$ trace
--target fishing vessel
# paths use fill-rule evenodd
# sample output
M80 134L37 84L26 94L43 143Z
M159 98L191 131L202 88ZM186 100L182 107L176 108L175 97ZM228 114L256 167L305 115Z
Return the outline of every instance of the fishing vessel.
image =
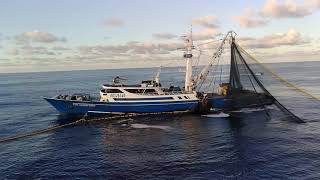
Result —
M196 49L192 40L192 29L189 35L185 37L185 44L183 57L186 61L185 76L185 83L183 88L173 86L166 88L161 86L160 79L160 69L152 80L144 80L139 84L129 85L125 83L123 78L116 76L111 83L102 85L99 99L90 98L90 95L79 94L69 95L61 95L51 98L44 98L61 113L66 114L108 113L157 113L182 111L191 112L195 111L204 114L210 112L222 112L231 113L241 109L252 108L257 108L264 109L267 116L270 116L267 106L273 105L284 114L302 123L300 118L296 116L276 99L265 87L262 80L265 75L264 72L269 73L262 65L251 56L240 46L235 42L235 33L232 31L228 32L216 50L210 58L209 62L200 72L193 76L193 66L192 61L193 55L192 51ZM221 58L224 51L225 44L230 44L230 58L227 64L221 66L219 64ZM226 67L229 73L228 78L223 77L222 71L222 67ZM203 90L201 88L205 81L208 81L209 89ZM254 71L261 66L265 69L262 71ZM216 70L220 67L220 73ZM219 83L215 80L219 78ZM208 74L213 73L213 75Z
M164 112L187 111L193 111L197 108L199 101L197 94L193 89L192 78L192 51L193 47L192 34L192 30L189 36L185 36L185 50L183 56L186 61L185 86L182 90L180 87L173 87L173 86L166 88L162 87L160 81L160 69L156 76L151 80L144 80L139 84L129 85L124 83L123 79L117 76L113 80L111 84L103 84L100 92L100 99L96 100L89 95L83 94L65 95L61 95L51 98L43 98L61 113L66 114L106 113L159 113Z
M177 87L173 88L161 88L155 81L151 80L149 81L142 81L142 83L138 85L112 84L104 84L100 92L100 100L96 101L88 95L78 94L70 95L59 95L53 98L44 98L61 113L73 114L98 113L154 113L163 112L186 111L192 111L197 107L198 99L194 92L179 91Z

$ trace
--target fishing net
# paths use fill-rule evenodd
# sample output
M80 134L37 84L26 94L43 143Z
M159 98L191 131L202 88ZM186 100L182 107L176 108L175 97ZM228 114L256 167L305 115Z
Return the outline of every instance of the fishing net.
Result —
M228 45L229 47L221 57L215 59L215 63L213 63L209 70L205 80L197 87L197 91L208 92L213 98L221 96L228 100L227 108L224 109L231 112L242 109L253 108L264 110L267 118L274 118L289 119L298 122L304 122L305 119L310 120L314 120L318 118L320 114L318 110L320 102L316 97L297 87L285 80L272 71L264 64L260 63L236 43L233 38Z
M269 110L269 114L273 115L279 118L284 116L284 118L288 117L296 121L301 122L304 120L308 121L313 120L319 119L320 114L319 110L320 102L318 98L307 92L303 89L296 86L278 75L269 68L268 68L267 64L259 63L255 58L245 51L242 47L235 43L234 43L237 51L242 58L246 62L247 66L260 84L259 86L262 87L263 91L273 97L276 108ZM276 110L280 110L281 114Z

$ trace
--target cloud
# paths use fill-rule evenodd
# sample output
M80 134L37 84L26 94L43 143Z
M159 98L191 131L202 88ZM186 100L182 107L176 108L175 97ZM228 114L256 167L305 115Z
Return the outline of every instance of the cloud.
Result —
M49 51L47 48L43 47L35 47L28 45L27 45L17 48L10 49L7 53L14 56L19 56L17 55L25 56L42 55L47 55L49 56L56 55L58 54L53 51Z
M310 8L316 9L320 9L320 0L305 0L305 5Z
M23 33L20 35L15 37L16 42L19 44L24 44L30 42L48 43L59 42L65 42L66 40L65 38L61 38L57 37L51 33L38 31L36 30L37 31L32 31Z
M239 40L240 44L246 47L253 48L272 48L281 46L292 45L300 45L310 43L310 41L306 39L303 38L300 33L293 29L289 29L286 33L279 33L265 36L261 38L240 38Z
M253 28L265 26L269 23L267 22L269 21L258 18L256 13L251 9L246 9L244 13L244 15L236 16L235 15L232 19L236 21L242 27L249 28Z
M199 25L203 27L203 29L197 32L193 32L193 40L196 41L202 41L210 39L212 39L216 36L221 34L218 30L220 23L217 17L215 16L210 15L208 16L197 18L192 19L192 24L195 25Z
M250 9L245 9L244 15L234 16L232 19L236 21L241 27L250 28L261 27L267 25L271 18L301 18L310 15L316 11L320 9L320 0L304 0L299 3L295 0L267 0L261 10L257 13Z
M11 59L7 58L0 58L0 69L3 68L5 69L0 72L7 72L6 70L8 66L9 67L13 66L14 68L15 64ZM11 71L7 71L9 72Z
M318 61L320 58L320 52L319 50L315 50L305 49L306 50L300 49L301 50L296 49L298 50L281 51L275 52L263 52L261 51L252 53L260 62L267 63L287 62L312 61Z
M163 32L159 32L157 33L153 33L152 36L159 39L172 39L177 37L178 36L170 33Z
M118 45L107 45L85 46L81 46L77 48L80 54L88 55L101 56L127 57L129 57L133 55L144 55L148 54L157 55L169 54L175 51L179 48L183 46L182 44L178 43L160 43L158 44L147 42L128 41L127 43Z
M192 19L192 24L197 25L198 25L208 28L218 28L220 23L219 22L217 17L215 16L207 16L203 17L197 18Z
M0 58L0 62L10 61L9 60L8 58Z
M116 18L110 18L104 21L104 25L107 27L114 27L116 28L123 27L125 23L124 22L123 20Z
M200 31L196 32L193 33L193 40L197 41L201 40L205 40L212 39L216 36L221 35L221 34L222 33L217 30L213 28L207 28Z
M71 49L64 47L60 46L56 46L52 48L52 50L57 51L67 51Z
M288 0L283 3L282 1L276 0L267 0L266 4L264 6L260 12L261 16L265 17L280 18L299 18L312 14L312 13L320 8L320 1L318 0L305 0L301 3L298 3L294 0Z

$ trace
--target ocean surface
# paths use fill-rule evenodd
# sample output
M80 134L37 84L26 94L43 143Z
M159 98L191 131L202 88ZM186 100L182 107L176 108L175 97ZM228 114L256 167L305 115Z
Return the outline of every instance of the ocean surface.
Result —
M319 109L300 101L296 101L295 97L289 97L292 107L299 106L301 111L313 109L310 119L305 119L306 123L301 124L276 118L267 120L263 118L264 114L260 112L248 112L239 118L231 117L203 116L194 114L146 116L91 123L56 130L52 132L0 144L0 179L320 179L320 124ZM98 96L100 85L111 81L113 77L118 76L129 78L129 83L137 83L143 79L150 79L157 72L156 68L142 69L98 70L82 71L0 74L0 138L21 134L67 122L72 120L59 115L57 111L41 98L46 97L51 97L58 94L73 93L88 93ZM320 93L320 62L293 63L271 64L272 69L291 82L319 97ZM182 85L184 74L180 68L163 68L161 76L162 84L169 86L170 82Z

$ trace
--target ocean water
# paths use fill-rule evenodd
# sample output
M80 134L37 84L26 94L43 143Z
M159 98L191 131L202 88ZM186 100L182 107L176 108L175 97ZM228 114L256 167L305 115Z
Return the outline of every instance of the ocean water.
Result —
M137 117L91 123L57 130L52 132L0 144L0 179L7 179L320 179L320 116L314 108L312 120L306 119L306 123L301 124L277 119L265 120L263 112L256 111L245 113L239 118L213 115L203 116L194 114L174 115L164 115ZM0 74L0 138L45 128L66 122L71 120L58 115L57 111L43 100L42 97L50 97L62 93L86 93L98 95L100 85L109 81L116 75L128 78L129 83L134 83L142 79L151 78L156 71L153 67L149 69L132 69L56 72L5 74ZM279 74L293 83L306 89L316 96L320 96L320 62L305 62L303 63L286 63L269 65ZM179 68L164 68L161 75L162 85L168 85L172 83L183 85L184 72L178 72ZM315 107L295 101L295 97L290 97L291 104L304 107L301 111Z

